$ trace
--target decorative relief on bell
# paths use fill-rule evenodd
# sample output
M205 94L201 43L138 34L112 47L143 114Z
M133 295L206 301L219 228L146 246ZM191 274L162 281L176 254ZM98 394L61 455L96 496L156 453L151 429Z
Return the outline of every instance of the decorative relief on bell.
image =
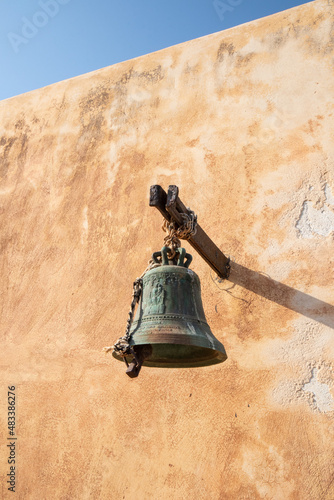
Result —
M153 287L150 292L149 299L147 306L145 309L145 314L150 315L159 314L163 314L166 308L165 305L166 291L163 286L160 280L156 280Z

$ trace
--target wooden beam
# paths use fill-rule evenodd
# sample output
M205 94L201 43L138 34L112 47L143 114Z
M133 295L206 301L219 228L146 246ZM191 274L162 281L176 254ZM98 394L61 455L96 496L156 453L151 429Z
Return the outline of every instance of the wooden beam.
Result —
M166 211L167 195L166 193L160 185L152 185L150 188L150 198L149 205L157 208L166 220L170 222L171 218L171 217L167 210Z
M179 226L183 225L184 221L181 214L189 215L189 211L179 198L179 192L178 187L170 184L167 195L161 186L155 185L150 188L150 206L156 207L160 212L169 222L172 220ZM188 240L190 244L210 266L220 278L227 279L229 275L230 266L229 265L230 259L226 257L204 231L198 223L197 230L195 235L191 236Z

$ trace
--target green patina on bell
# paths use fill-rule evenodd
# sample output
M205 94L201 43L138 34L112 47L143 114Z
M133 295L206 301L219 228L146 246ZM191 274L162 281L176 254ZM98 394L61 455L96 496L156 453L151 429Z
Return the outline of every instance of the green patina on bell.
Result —
M160 252L153 253L153 259L157 264L160 257L161 265L148 271L143 278L142 293L134 320L130 331L131 335L129 343L143 358L143 366L174 368L207 366L225 361L227 357L224 347L213 335L206 321L201 298L200 287L198 275L188 268L192 259L191 255L185 253L185 249L179 247L177 260L169 261L167 253L170 249L164 246ZM123 360L115 351L113 355L116 359ZM131 361L130 357L126 360Z

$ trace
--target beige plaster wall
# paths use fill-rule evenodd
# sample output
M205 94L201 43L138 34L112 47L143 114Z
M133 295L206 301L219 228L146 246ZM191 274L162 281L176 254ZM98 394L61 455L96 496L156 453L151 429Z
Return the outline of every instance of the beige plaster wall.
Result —
M189 499L218 500L265 499L332 500L334 496L334 391L333 356L334 300L333 287L334 181L333 144L334 109L333 50L333 0L318 0L285 12L53 85L0 103L1 322L0 395L1 442L7 442L7 385L15 385L17 398L16 499ZM101 350L124 333L133 279L142 273L152 252L162 247L161 215L147 204L150 184L178 184L182 200L196 212L201 226L234 261L230 282L219 282L202 259L195 254L192 268L200 275L205 312L214 333L227 349L228 361L209 368L178 370L143 368L137 380L126 377L123 365ZM6 486L8 448L2 447L0 457L2 498L15 498Z

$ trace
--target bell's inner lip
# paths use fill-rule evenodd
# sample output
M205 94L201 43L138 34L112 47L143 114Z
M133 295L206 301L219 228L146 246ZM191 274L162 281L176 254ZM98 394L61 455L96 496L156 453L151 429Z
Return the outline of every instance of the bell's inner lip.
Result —
M226 353L222 345L222 350L195 345L185 344L173 344L156 342L152 342L149 344L141 344L141 346L149 346L153 349L151 353L144 361L142 366L164 368L185 368L202 367L217 364L225 361L227 357ZM123 360L123 358L113 353L114 357L119 360ZM129 363L133 360L130 355L127 359Z

